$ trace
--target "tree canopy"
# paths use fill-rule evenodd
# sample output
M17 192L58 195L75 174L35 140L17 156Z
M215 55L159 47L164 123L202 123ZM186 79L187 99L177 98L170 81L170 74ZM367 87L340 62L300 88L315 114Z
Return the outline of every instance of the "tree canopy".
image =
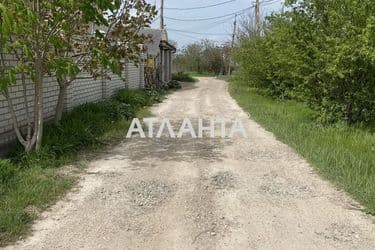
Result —
M372 0L355 1L349 0L306 0L302 1L290 0L287 3L287 11L281 14L275 14L267 18L263 35L259 37L253 36L243 40L236 57L240 66L237 76L252 87L260 88L264 93L281 98L289 98L307 102L313 108L319 112L319 118L325 122L332 122L343 120L349 123L373 123L375 119L375 8Z
M84 0L80 1L68 0L1 0L0 5L0 50L1 60L0 91L7 99L15 130L20 143L24 146L26 151L41 147L43 128L43 80L46 75L57 77L61 92L65 90L83 70L93 77L103 76L107 71L120 75L125 61L134 60L139 56L140 49L139 44L143 43L143 38L139 33L139 29L148 26L156 13L155 7L142 0L132 0L126 1L114 0ZM20 130L9 89L10 86L16 83L16 78L19 74L32 80L35 89L33 111L34 109L34 118L30 117L27 110L28 125L27 134L23 135ZM16 55L17 61L16 65L9 65L6 61L5 55ZM61 98L65 97L61 94L57 110L57 122L61 117ZM29 106L26 96L24 106ZM26 88L24 81L22 87Z

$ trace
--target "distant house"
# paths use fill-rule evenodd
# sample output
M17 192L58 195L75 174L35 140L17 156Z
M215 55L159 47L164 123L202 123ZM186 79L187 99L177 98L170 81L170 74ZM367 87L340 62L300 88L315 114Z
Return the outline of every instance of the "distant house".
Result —
M176 52L176 48L169 42L168 38L167 31L165 30L146 28L140 32L147 37L144 47L146 56L146 62L145 67L146 75L145 80L147 85L157 84L158 85L164 85L172 80L172 54Z

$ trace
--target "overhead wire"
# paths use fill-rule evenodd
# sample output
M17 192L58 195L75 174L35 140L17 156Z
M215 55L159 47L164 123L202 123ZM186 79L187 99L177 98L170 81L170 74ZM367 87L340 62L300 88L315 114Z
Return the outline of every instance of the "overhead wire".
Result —
M239 14L244 12L252 8L253 7L250 7L243 9L232 13L220 16L205 18L186 19L182 19L170 17L164 17L167 19L176 21L189 22L197 22L201 21L214 20L223 18L235 15L235 14Z
M223 33L204 33L189 31L174 29L167 29L170 31L176 32L189 34L204 35L219 36L226 36L229 34Z
M197 7L181 8L172 8L174 7L165 8L163 9L170 10L185 11L192 10L203 9L215 7L224 5L230 3L237 1L235 0L228 0L230 1L219 2L221 3L214 4L203 6Z
M210 24L210 26L206 29L211 29L220 25L224 24L228 21L233 19L233 16L237 14L237 15L242 13L255 7L255 4L252 4L250 7L231 13L219 16L204 18L196 18L186 19L170 17L164 17L167 19L175 21L186 22L196 22L214 20L218 20ZM230 34L218 33L211 33L191 31L175 29L167 29L169 30L177 35L186 37L192 39L196 40L198 37L189 36L189 34L194 35L220 36L227 36ZM203 9L228 4L237 0L230 0L215 4L197 7L183 8L164 8L170 10L181 10L179 11L188 10ZM261 2L261 6L265 6L273 4L280 0L265 0ZM160 18L160 15L153 21L154 22Z

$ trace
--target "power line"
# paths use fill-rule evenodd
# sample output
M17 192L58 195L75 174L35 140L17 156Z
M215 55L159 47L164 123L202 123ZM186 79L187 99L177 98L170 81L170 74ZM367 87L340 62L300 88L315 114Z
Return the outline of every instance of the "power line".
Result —
M236 12L221 16L208 18L192 19L182 19L171 17L165 17L165 19L167 19L177 21L192 22L196 22L210 20L220 19L226 17L230 17L230 21L232 19L231 15L239 14L254 7L256 7L256 4L252 4L249 8L244 9L237 12ZM200 8L208 7L212 6L221 5L227 3L237 1L235 0L229 0L231 1L227 1L216 4L204 6L204 7L184 8L163 8L166 9L175 9L184 10ZM264 6L273 4L279 1L280 0L265 0L260 2L260 5ZM157 17L152 23L159 19L161 17Z
M249 7L239 11L224 15L220 16L207 18L189 19L183 19L168 17L164 17L167 19L176 21L191 22L196 22L210 20L220 19L223 18L235 15L235 14L239 14L248 10L252 8L253 7Z
M231 0L223 2L215 4L214 4L203 6L198 7L182 8L164 8L167 10L172 10L185 11L192 10L203 9L210 8L223 5L233 2L237 1L235 0Z
M173 29L168 29L168 31L172 31L182 33L190 34L205 35L220 36L228 36L228 34L222 33L204 33L196 32L188 31Z
M184 34L183 34L178 33L174 35L182 36L183 37L192 39L194 41L201 40L199 38L191 36Z

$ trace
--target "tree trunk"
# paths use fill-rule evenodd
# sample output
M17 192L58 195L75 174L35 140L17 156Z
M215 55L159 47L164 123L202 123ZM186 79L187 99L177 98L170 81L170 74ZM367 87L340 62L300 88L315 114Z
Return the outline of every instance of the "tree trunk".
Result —
M32 125L31 121L29 105L27 97L27 88L25 78L25 74L26 73L22 72L22 83L23 91L24 99L23 97L25 108L27 124L27 128L26 141L30 142L32 134L31 136L31 133ZM20 60L19 58L18 60Z
M35 108L36 109L35 112L37 112L37 118L35 126L36 134L36 144L35 146L36 150L39 150L41 146L42 142L43 130L43 97L42 93L43 89L42 88L43 85L38 84L37 86L36 84L36 92L37 104Z
M12 99L7 89L6 89L3 94L5 96L8 103L8 107L11 117L13 125L14 130L18 140L26 149L27 146L27 141L24 139L20 130L17 117L12 100Z
M34 126L35 126L36 139L35 150L39 150L42 144L43 128L44 117L43 114L43 63L41 57L37 56L39 57L36 60L36 71L37 77L35 85L35 96L36 100L34 110L36 117Z
M59 125L60 121L61 121L65 106L65 101L67 94L67 85L63 83L59 84L60 88L59 90L58 101L56 107L54 121L55 125Z

